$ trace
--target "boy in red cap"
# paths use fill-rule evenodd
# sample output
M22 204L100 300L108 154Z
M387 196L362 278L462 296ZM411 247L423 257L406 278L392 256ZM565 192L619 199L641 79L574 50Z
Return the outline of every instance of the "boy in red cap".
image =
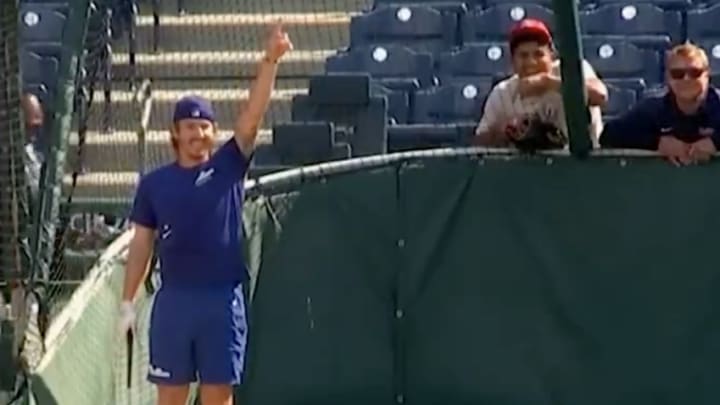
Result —
M140 180L130 217L135 232L129 246L118 331L123 334L133 330L136 316L133 304L133 298L146 273L153 249L157 249L162 284L155 297L150 324L150 365L147 378L158 387L158 405L186 405L190 383L200 379L200 400L205 405L231 405L233 401L232 386L242 382L248 331L242 285L249 279L241 249L243 236L241 228L244 179L254 150L259 125L267 110L276 77L279 59L293 47L289 37L278 23L269 37L263 58L258 64L258 72L247 102L240 110L234 128L234 137L212 153L217 131L215 114L208 100L195 96L184 97L176 105L170 132L176 160L149 173Z
M544 22L533 19L524 19L512 28L509 38L509 45L514 74L496 85L488 96L481 120L476 130L477 143L484 146L503 147L520 142L530 124L535 121L557 129L558 134L563 138L556 144L563 147L567 142L567 128L561 92L560 62L556 57L550 32ZM600 107L606 103L608 95L606 87L586 60L582 62L591 116L591 125L590 132L593 144L597 145L597 139L602 130L602 119Z

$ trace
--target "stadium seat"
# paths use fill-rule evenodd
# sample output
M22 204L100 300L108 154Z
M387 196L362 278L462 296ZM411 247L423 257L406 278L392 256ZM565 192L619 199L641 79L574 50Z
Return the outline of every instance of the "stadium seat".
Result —
M259 143L255 149L253 157L252 163L256 165L265 166L280 165L280 159L272 143Z
M584 56L601 77L619 79L642 78L648 86L663 82L662 54L656 50L640 48L636 45L622 39L602 37L595 38L589 37L583 39Z
M304 165L331 160L334 143L334 127L332 123L328 122L293 122L273 126L273 145L279 157L282 164L295 165Z
M308 94L313 102L317 104L339 104L343 105L352 104L356 104L367 105L370 97L371 79L369 74L365 72L359 73L336 73L315 75L311 77L309 83Z
M548 8L553 8L553 0L520 0L522 1L514 0L485 0L484 3L487 7L490 7L498 5L512 4L516 4L520 3L525 4L536 4L541 5Z
M703 7L691 10L687 12L687 35L690 40L699 41L705 38L720 38L720 3L715 4L707 7Z
M710 65L711 70L713 73L713 83L720 83L720 37L715 38L710 38L701 40L696 43L705 50L707 54Z
M335 128L335 141L350 143L353 156L365 156L385 153L387 145L387 99L383 96L372 96L366 105L350 104L345 105L333 104L322 104L314 103L309 95L298 95L293 98L291 109L291 122L315 122L324 121L333 123Z
M642 36L646 38L637 38L646 43L658 43L658 46L664 47L669 40L677 42L683 40L682 15L679 11L664 10L655 4L645 3L624 2L616 4L610 4L591 9L587 9L580 12L580 25L584 34L593 35L619 35L626 36L626 39L635 42L634 37Z
M50 95L55 94L56 83L59 72L63 49L59 44L43 43L36 43L29 45L21 46L19 53L20 66L22 72L23 84L38 89L44 89L46 93Z
M461 131L459 126L451 124L444 125L432 124L414 124L410 125L402 125L392 126L388 128L388 153L422 149L427 149L443 147L455 147L462 146L466 143L462 136L465 131Z
M683 11L692 6L693 0L638 0L633 3L651 3L659 6L665 9L669 9L674 10ZM591 6L602 6L608 4L621 3L625 3L628 1L618 0L580 0L581 7L590 5Z
M19 36L21 43L33 42L37 41L44 42L61 42L66 24L69 19L70 10L68 4L44 3L29 3L21 2L19 5Z
M399 44L414 50L435 53L457 46L458 28L458 14L448 11L441 11L424 5L388 5L376 9L369 13L356 16L352 18L350 26L350 48L386 44Z
M350 144L341 142L336 142L333 147L331 156L331 160L335 161L348 159L352 157L352 148Z
M484 77L491 80L511 75L511 64L508 46L504 43L491 43L476 43L466 44L462 49L441 54L437 66L437 75L440 82L444 83L458 79Z
M478 80L474 81L457 81L453 83L424 90L415 94L413 112L413 123L446 123L469 122L477 123L482 113L482 106L493 84L490 80Z
M554 15L552 10L537 4L519 3L504 3L485 9L476 9L468 13L461 17L461 21L462 39L464 43L471 42L479 42L493 40L506 40L510 29L519 21L526 18L534 18L544 21L552 31L554 22Z
M375 0L373 3L373 9L383 7L389 5L402 5L413 4L433 7L439 10L444 11L456 12L457 13L463 12L470 8L478 7L483 5L483 0Z
M393 90L379 83L373 83L371 89L371 95L382 96L387 97L388 109L388 119L390 124L403 124L408 123L409 115L410 97L414 93L402 90Z
M328 73L342 73L367 72L375 79L403 79L416 80L421 87L432 86L435 82L433 74L433 58L431 54L416 52L404 46L388 44L386 45L359 47L346 52L341 52L326 59L325 68Z
M618 116L629 110L638 100L638 92L631 88L616 86L610 83L606 83L608 90L608 102L602 112L606 116Z

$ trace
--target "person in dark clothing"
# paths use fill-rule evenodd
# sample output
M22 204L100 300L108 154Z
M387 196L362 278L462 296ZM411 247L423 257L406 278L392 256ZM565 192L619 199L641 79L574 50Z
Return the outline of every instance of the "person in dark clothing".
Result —
M710 85L709 79L710 73L708 58L704 50L690 43L675 46L668 54L666 68L667 91L663 94L642 100L629 111L617 119L607 123L600 137L600 145L605 148L618 148L655 150L674 164L680 166L708 162L720 147L720 91Z

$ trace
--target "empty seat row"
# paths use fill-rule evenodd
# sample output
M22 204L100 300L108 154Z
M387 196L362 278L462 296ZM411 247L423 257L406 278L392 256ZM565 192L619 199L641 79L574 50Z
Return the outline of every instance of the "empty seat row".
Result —
M392 4L377 8L368 13L353 17L351 21L350 48L372 44L399 43L416 50L439 53L469 42L505 39L512 25L525 18L534 18L544 21L552 29L555 20L552 9L540 4L527 3L522 0L495 5L489 8L477 9L466 12L462 9L444 9L436 4L430 5L414 4L400 5ZM669 44L681 42L687 38L697 41L706 38L720 37L720 26L716 22L720 20L720 3L688 12L686 25L682 12L665 9L656 4L639 2L617 2L583 10L579 12L581 32L586 35L611 35L626 36L628 41L644 44L652 44L661 49Z
M507 44L502 42L469 43L457 50L443 53L435 58L429 53L417 52L400 45L383 45L362 47L339 53L328 58L325 65L326 72L367 72L375 78L388 83L388 87L399 88L394 84L399 80L405 82L409 80L413 81L417 88L425 88L441 83L449 83L457 79L482 78L493 80L508 76L512 70ZM609 79L642 79L649 87L663 82L663 51L649 47L645 48L616 37L586 37L583 41L584 55L601 77ZM713 57L713 65L720 61L720 41L700 42Z
M430 4L434 6L446 8L457 7L458 4L462 4L466 8L484 8L498 5L513 4L518 2L518 0L375 0L373 4L373 8L377 8L390 4ZM634 0L626 3L651 3L667 9L678 10L685 10L694 7L701 7L714 4L714 0ZM576 0L576 4L582 8L589 8L622 2L622 0ZM524 0L525 3L537 4L549 7L553 6L553 0Z

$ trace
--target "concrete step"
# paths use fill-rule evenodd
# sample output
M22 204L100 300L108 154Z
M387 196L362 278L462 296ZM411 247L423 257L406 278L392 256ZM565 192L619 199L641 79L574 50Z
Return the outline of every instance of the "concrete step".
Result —
M127 172L97 172L85 174L78 177L78 181L73 196L75 198L94 198L101 197L105 199L125 199L133 195L137 183L138 175L136 171L129 171ZM67 195L70 189L71 181L71 175L66 175L63 180L63 195Z
M153 109L150 121L149 128L162 130L169 127L175 102L183 96L193 94L204 96L212 102L220 129L231 129L237 114L238 104L241 100L247 99L249 91L245 89L234 90L222 89L189 88L182 90L153 90ZM112 95L111 125L114 130L124 130L135 131L139 122L139 115L133 102L133 94L128 91L115 91ZM273 94L270 107L265 119L265 123L286 122L290 120L292 99L295 95L307 93L307 89L302 88L277 89ZM89 129L101 129L105 118L103 112L105 101L101 96L94 99L93 112L89 118Z
M88 172L125 172L137 171L139 167L139 147L137 133L128 131L117 131L112 133L90 132L86 134L86 139L83 151L83 169ZM170 136L168 131L152 131L146 134L145 153L145 168L152 168L170 162L174 159L174 152L170 144ZM77 134L72 134L68 150L66 171L70 173L76 168L75 164L77 160L78 140ZM271 129L262 129L258 136L258 144L272 142ZM232 137L232 131L221 131L218 135L217 140L218 146Z
M258 62L262 57L262 51L228 51L224 52L165 52L160 54L144 53L135 54L135 74L140 77L154 79L216 78L227 78L236 77L249 79L255 77ZM311 76L325 71L325 60L337 51L329 49L294 51L287 54L278 68L278 77L286 77ZM127 52L113 55L113 77L120 79L130 77L131 69Z
M295 50L335 49L346 47L349 43L349 25L351 14L334 12L317 13L275 14L205 14L178 16L174 15L161 15L158 31L158 52L227 51L247 51L262 49L269 25L275 20L280 19L293 42ZM136 52L145 53L154 53L155 26L152 16L141 16L137 19L136 44ZM126 35L120 40L114 43L113 47L116 52L127 52L128 47Z
M184 10L189 14L210 13L286 13L309 12L327 12L331 11L342 12L369 9L372 4L372 0L249 0L180 0L184 5ZM162 1L160 12L164 14L177 13L178 1ZM140 8L141 14L148 14L152 12L151 2L141 2Z
M166 52L158 54L146 53L137 53L135 61L135 74L140 77L154 79L158 78L173 79L198 78L251 78L255 76L257 64L263 55L263 51L209 51L207 52ZM303 77L324 72L324 66L325 60L337 51L330 49L322 50L295 50L286 55L278 69L278 76L283 77ZM120 79L129 77L132 73L128 53L113 54L113 77Z

